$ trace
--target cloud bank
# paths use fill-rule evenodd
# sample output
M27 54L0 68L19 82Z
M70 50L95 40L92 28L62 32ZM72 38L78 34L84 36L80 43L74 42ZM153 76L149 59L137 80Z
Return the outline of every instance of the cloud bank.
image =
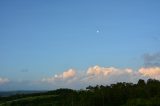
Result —
M103 84L104 85L108 85L113 83L122 82L127 82L138 83L136 82L140 79L142 79L146 80L150 78L160 80L160 52L156 52L158 53L150 54L148 53L143 55L143 58L144 66L136 70L134 70L130 68L126 68L108 67L102 67L97 65L89 67L89 68L83 71L80 71L72 69L67 70L57 75L57 74L50 77L43 78L41 81L41 82L46 83L48 83L55 86L64 87L72 87L81 88L85 87L89 85L99 85Z
M43 83L47 83L52 84L56 86L58 85L59 86L64 85L61 87L69 87L73 86L78 88L81 87L85 87L89 85L104 84L104 85L119 82L131 82L136 83L139 79L143 79L146 80L149 78L157 79L160 80L160 67L143 67L139 69L136 71L130 68L120 69L122 68L110 67L101 67L97 65L96 66L90 67L85 71L83 72L78 72L77 70L71 69L68 70L63 72L63 73L46 78L44 78L41 80Z
M148 68L142 68L139 70L139 74L140 72L143 76L147 76L147 77L160 80L160 67L152 67Z
M67 88L79 89L88 87L86 86L92 85L94 86L98 84L99 85L107 85L119 82L127 82L138 83L136 82L140 79L148 80L149 78L156 79L160 80L160 67L144 67L137 69L139 70L134 70L130 68L125 68L107 67L102 67L97 65L95 66L89 67L89 68L83 71L79 71L74 69L69 69L64 71L64 72L50 76L51 77L46 77L39 80L33 81L20 81L22 82L14 81L10 81L9 79L0 77L0 90L4 90L9 89L13 90L13 89L17 90L18 89L35 89L33 90L38 89L36 90L42 89L46 90L47 89Z

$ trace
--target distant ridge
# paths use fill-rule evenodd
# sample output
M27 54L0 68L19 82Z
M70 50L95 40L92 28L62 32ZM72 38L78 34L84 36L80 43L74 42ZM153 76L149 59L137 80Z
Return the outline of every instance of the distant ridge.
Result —
M0 91L0 96L2 97L6 97L15 95L20 94L29 94L38 93L45 92L47 91L43 91L29 90L17 90L15 91Z

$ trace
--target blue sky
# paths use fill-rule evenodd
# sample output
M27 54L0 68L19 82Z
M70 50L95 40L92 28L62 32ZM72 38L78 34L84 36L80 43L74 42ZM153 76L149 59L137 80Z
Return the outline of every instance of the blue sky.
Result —
M143 61L142 56L147 53L152 54L156 53L160 51L160 29L160 1L158 0L92 0L78 0L80 1L72 0L26 0L1 0L0 3L0 77L5 77L14 81L38 80L44 77L63 72L65 70L72 68L79 70L84 70L91 66L97 65L102 66L110 67L110 66L122 68L130 68L137 69L143 66Z

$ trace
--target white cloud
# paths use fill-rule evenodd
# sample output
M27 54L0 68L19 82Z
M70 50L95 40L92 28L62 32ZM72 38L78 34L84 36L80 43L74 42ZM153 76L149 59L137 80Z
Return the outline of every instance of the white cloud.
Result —
M53 76L42 78L41 81L34 81L36 82L30 81L25 81L19 82L15 81L9 82L11 81L9 79L0 77L0 85L10 82L9 84L7 84L7 88L13 88L11 89L22 88L26 88L30 89L34 87L36 88L34 89L38 89L41 87L45 89L51 89L64 88L64 87L76 89L84 88L90 85L99 85L103 84L104 85L108 85L113 83L122 82L129 82L138 83L136 82L140 79L148 80L146 79L151 78L159 79L160 81L160 67L143 67L137 70L134 70L130 68L125 68L107 67L101 67L97 65L95 66L89 67L89 68L83 71L79 71L72 69L67 70L61 73L53 75ZM0 86L0 89L5 89L6 86Z
M109 68L100 67L96 65L97 66L91 67L87 70L87 74L90 75L101 75L101 74L106 76L110 74L111 72L115 71L115 67L114 69L113 67Z
M9 79L0 77L0 85L3 84L10 82L9 81Z
M148 68L143 68L139 69L139 72L144 76L152 78L159 79L160 81L160 67L150 67Z
M139 79L143 77L138 72L134 71L133 70L129 68L123 69L112 67L105 67L96 66L92 67L88 68L88 69L86 73L87 73L87 77L85 78L85 82L89 82L88 83L93 85L96 84L109 84L117 82L135 82Z
M63 72L63 78L66 79L74 77L76 73L73 69L71 69L67 70L69 71Z
M104 85L119 82L129 82L138 83L136 82L140 79L146 79L151 78L160 79L160 67L144 68L140 68L140 69L136 71L132 69L128 68L123 69L119 68L111 67L102 67L96 65L96 66L90 67L85 71L83 72L79 72L75 70L71 69L68 70L63 72L63 73L57 75L57 74L51 77L45 78L42 79L42 82L46 82L54 84L55 86L72 87L70 86L77 88L81 87L85 87L89 85L104 84Z
M76 72L76 71L72 69L68 69L70 70L65 71L61 74L57 75L56 73L54 76L46 78L43 78L42 81L43 82L53 83L57 81L64 81L62 80L66 81L73 78L74 76L75 78Z

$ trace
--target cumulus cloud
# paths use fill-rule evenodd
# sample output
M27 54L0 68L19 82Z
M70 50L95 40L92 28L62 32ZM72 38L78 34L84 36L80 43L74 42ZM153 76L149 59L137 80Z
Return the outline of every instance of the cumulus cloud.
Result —
M151 67L147 68L143 68L139 69L139 72L144 76L151 77L149 78L154 78L160 80L160 67Z
M74 77L76 73L73 69L69 69L68 71L64 72L63 73L63 78L65 79Z
M97 66L91 67L87 70L87 74L90 75L103 75L107 76L108 75L112 72L116 70L114 67L108 68L100 67L96 65Z
M127 82L138 83L136 82L140 79L148 80L147 79L151 78L160 80L160 67L143 67L139 69L135 70L134 70L130 68L126 68L108 67L102 67L97 65L95 66L89 67L88 69L79 71L74 69L70 69L58 74L56 74L52 76L43 78L39 81L34 81L36 82L30 81L20 81L22 82L13 81L11 82L6 78L1 78L0 76L0 85L2 84L4 84L4 85L0 87L0 89L10 88L14 89L19 88L25 88L30 89L34 87L36 87L33 89L40 89L38 88L48 89L67 88L79 89L87 87L88 85L92 85L94 86L98 84L99 85L107 85L119 82ZM9 84L5 84L6 83L8 83L9 81L10 83Z
M108 67L101 67L97 65L96 66L90 67L87 70L79 72L73 69L68 69L70 70L65 71L62 73L57 75L57 74L51 77L45 78L42 79L42 82L46 83L51 83L55 85L56 87L57 85L60 87L73 87L80 88L85 87L89 85L104 84L104 85L109 84L115 83L118 82L130 82L137 83L138 80L141 79L147 80L149 78L160 79L160 67L144 67L137 70L134 70L130 68L124 68Z
M90 84L109 84L117 82L135 82L139 79L143 77L144 76L139 75L141 74L137 72L132 70L132 69L129 68L123 69L112 67L105 67L96 66L92 67L88 68L88 69L86 73L87 75L85 79L85 82L88 82Z
M122 82L127 82L138 83L136 82L140 79L148 80L147 79L151 78L160 80L160 67L143 67L139 69L135 70L134 70L130 68L125 68L107 67L102 67L97 65L95 66L89 67L89 68L83 71L73 70L75 69L70 69L58 74L56 74L52 76L43 78L39 81L34 81L36 82L30 81L24 81L20 82L14 81L10 82L9 80L10 79L0 77L0 85L2 84L4 84L3 86L0 86L0 90L1 89L10 88L14 89L19 88L26 88L30 89L34 87L36 87L33 89L40 89L38 88L48 89L67 88L79 89L87 87L88 85L92 85L94 86L98 84L99 85L108 85L113 83ZM6 83L11 82L8 84L6 84Z
M0 76L0 85L3 84L10 82L9 81L9 79L5 78L1 78Z
M134 70L130 68L125 68L107 67L102 67L97 65L95 66L89 67L89 68L83 71L79 71L72 69L65 71L60 74L52 76L53 77L43 78L41 81L44 83L49 83L55 87L56 88L63 87L80 88L84 88L89 85L99 85L103 84L104 85L108 85L113 83L122 82L127 82L138 83L136 82L140 79L148 80L147 79L151 78L160 80L160 67L143 67L137 70Z
M65 80L66 81L71 79L75 77L76 73L77 72L73 69L68 69L70 70L65 71L61 74L57 75L56 73L55 75L51 77L45 78L42 79L42 82L47 82L52 83L56 81L64 81Z

